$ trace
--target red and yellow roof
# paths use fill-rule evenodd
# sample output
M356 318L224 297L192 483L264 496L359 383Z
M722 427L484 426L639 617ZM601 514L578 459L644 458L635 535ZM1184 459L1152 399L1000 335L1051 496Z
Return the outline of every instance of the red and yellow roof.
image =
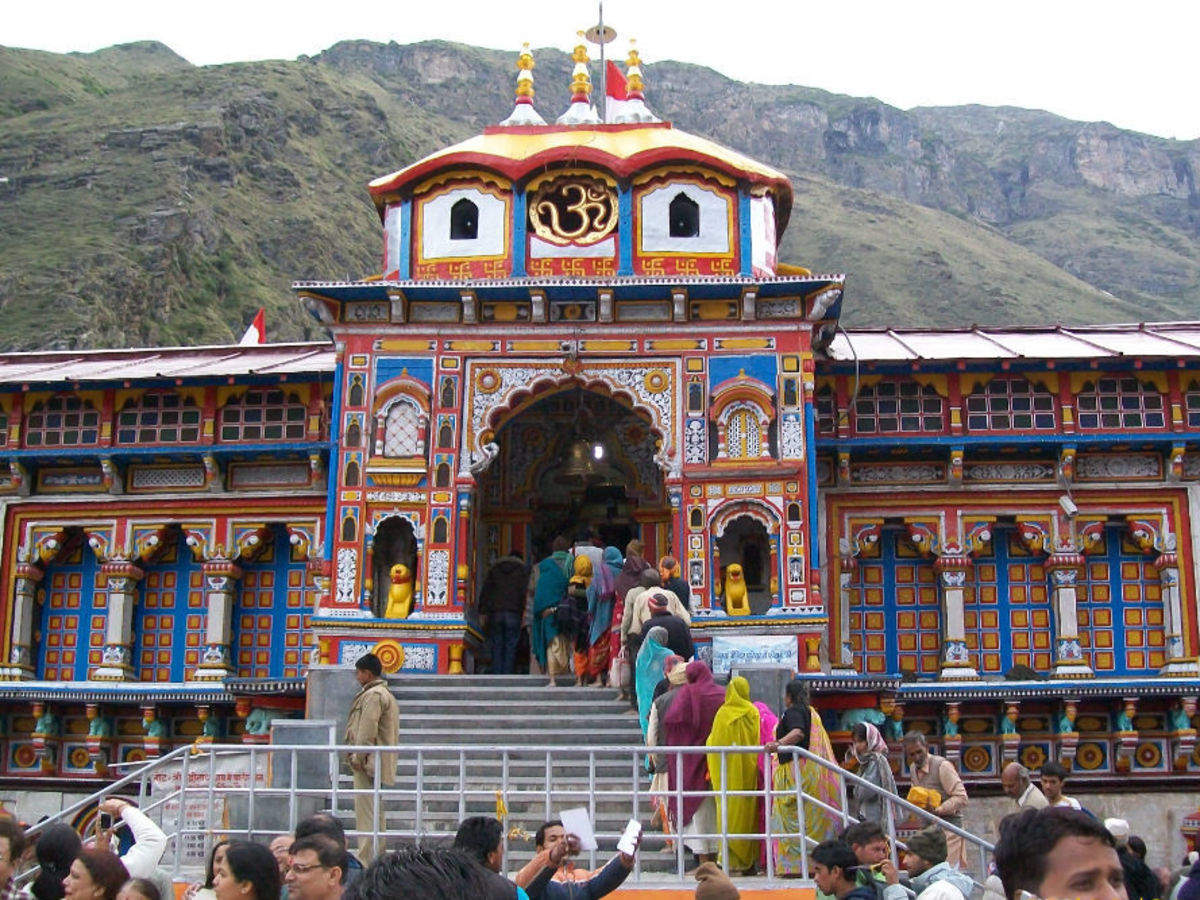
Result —
M622 177L666 163L679 162L706 165L737 179L773 188L779 222L785 223L791 208L791 187L784 173L713 141L674 128L668 122L617 125L555 126L498 126L486 129L484 133L439 151L400 170L371 181L368 188L381 215L387 200L401 195L416 182L445 169L479 167L492 170L515 181L547 165L559 163L581 164L592 163Z

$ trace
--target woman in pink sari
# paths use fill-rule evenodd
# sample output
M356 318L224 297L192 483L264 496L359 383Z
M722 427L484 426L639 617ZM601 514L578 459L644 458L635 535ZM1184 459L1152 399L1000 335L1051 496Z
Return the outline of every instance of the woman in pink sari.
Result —
M680 812L678 828L684 843L702 861L715 861L717 842L710 838L693 837L698 834L714 834L717 826L716 807L713 797L683 796L680 809L678 793L711 790L706 755L702 753L667 754L667 768L672 816ZM724 704L726 691L715 683L710 669L703 661L694 660L685 667L687 683L679 688L664 717L662 725L663 744L670 746L704 748L718 710Z
M759 700L752 704L758 709L759 713L760 730L759 741L764 746L775 739L775 735L779 720L767 705ZM760 757L759 763L760 769L760 788L773 783L776 756L765 752ZM769 810L765 802L759 806L759 819L758 828L759 832L765 834L765 820ZM759 862L760 867L765 869L767 846L764 841Z

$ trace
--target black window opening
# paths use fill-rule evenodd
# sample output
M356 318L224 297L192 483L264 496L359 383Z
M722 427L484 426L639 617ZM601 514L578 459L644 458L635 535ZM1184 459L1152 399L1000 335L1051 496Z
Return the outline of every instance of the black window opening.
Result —
M478 227L479 219L478 208L475 203L467 199L463 198L454 203L451 210L450 236L452 240L475 240L478 236Z
M673 238L686 238L698 236L700 229L700 212L698 204L684 193L680 192L671 202L669 208L669 235Z

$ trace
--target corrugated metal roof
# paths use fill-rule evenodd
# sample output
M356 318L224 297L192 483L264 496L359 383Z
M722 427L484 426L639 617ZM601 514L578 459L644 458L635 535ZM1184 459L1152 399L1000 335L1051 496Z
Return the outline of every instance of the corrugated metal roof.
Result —
M937 330L901 329L858 330L838 333L828 348L829 356L837 361L873 362L1010 359L1083 359L1129 357L1152 358L1200 356L1200 322L1172 322L1079 327L941 329Z
M335 365L335 351L330 343L294 343L290 344L234 345L176 348L138 348L90 351L62 351L0 354L0 383L76 383L119 380L133 380L297 374L320 374L332 372Z

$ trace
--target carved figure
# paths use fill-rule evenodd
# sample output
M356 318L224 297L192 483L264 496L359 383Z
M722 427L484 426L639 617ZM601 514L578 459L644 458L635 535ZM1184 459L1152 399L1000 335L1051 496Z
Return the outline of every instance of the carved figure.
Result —
M1180 706L1171 710L1170 714L1169 723L1171 731L1180 731L1192 729L1191 720L1184 707Z
M1016 723L1014 718L1008 715L1003 715L1000 720L1000 728L1001 734L1008 735L1017 733Z
M50 736L58 734L59 730L59 724L56 716L47 709L38 719L35 725L34 734Z
M1121 709L1116 715L1115 722L1117 731L1128 732L1135 731L1134 726L1132 721L1125 709Z
M147 737L161 739L166 737L166 725L162 720L155 718L156 719L143 720L143 726Z
M408 617L412 608L414 590L412 574L404 563L400 563L392 566L389 571L391 582L388 591L388 599L384 618L391 619L404 619Z
M252 735L265 735L269 733L270 727L274 717L271 711L257 707L252 709L247 717L245 727L245 733Z
M1074 732L1074 724L1070 716L1066 712L1062 712L1058 718L1057 725L1057 729L1058 733L1070 733Z
M852 730L855 725L861 723L869 723L881 728L888 719L883 712L874 708L859 708L845 711L841 717L841 727L845 730Z
M98 716L90 720L88 734L91 737L110 737L112 734L112 725L111 720L102 716Z
M202 730L202 737L210 739L216 739L219 735L219 720L214 716L210 716L203 721Z
M748 593L744 579L742 565L734 563L728 566L725 573L724 589L723 591L727 615L736 616L749 615L751 611L748 598Z
M959 727L956 721L948 716L944 716L942 719L942 725L943 735L948 736L955 736L959 734ZM1008 721L1007 716L1004 721Z

